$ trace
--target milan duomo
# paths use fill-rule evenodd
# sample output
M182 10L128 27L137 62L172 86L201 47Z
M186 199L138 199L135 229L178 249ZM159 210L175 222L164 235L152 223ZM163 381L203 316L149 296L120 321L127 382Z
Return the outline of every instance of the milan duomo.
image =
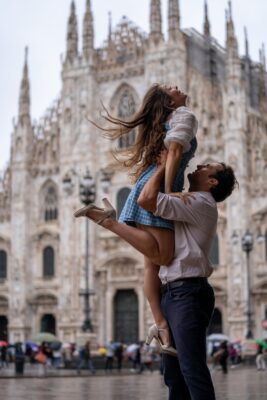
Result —
M208 15L208 5L204 4L203 33L193 29L181 29L179 4L177 0L168 0L167 35L162 34L161 0L150 0L150 30L148 34L143 32L126 16L113 29L110 18L107 38L102 47L94 48L93 5L87 0L85 4L82 37L78 37L77 21L74 1L71 2L69 19L67 23L66 48L62 63L62 84L60 96L37 124L32 121L30 110L30 83L26 51L19 97L18 114L14 121L9 165L2 176L0 198L0 325L1 338L12 342L28 340L40 331L54 332L61 341L74 342L81 333L86 316L85 307L87 294L90 301L89 316L95 340L100 344L112 340L131 343L144 338L152 318L143 290L143 256L113 234L89 221L89 236L86 236L86 218L74 219L73 212L82 206L80 192L86 175L91 174L91 192L95 191L95 203L100 205L102 197L107 196L120 212L131 187L127 173L115 161L111 151L115 146L124 149L132 142L134 131L128 139L114 143L102 137L100 131L88 122L88 117L101 124L102 102L114 116L127 117L136 111L148 87L154 83L176 84L190 95L190 105L199 119L198 149L190 168L195 168L196 164L222 160L235 168L240 188L224 203L219 205L218 231L210 256L214 266L214 272L210 279L216 295L215 309L209 332L221 332L235 339L244 338L249 330L256 337L267 337L267 295L267 79L264 47L260 49L258 62L250 58L248 38L245 30L245 54L241 55L236 37L230 1L226 13L226 39L224 48L213 38Z

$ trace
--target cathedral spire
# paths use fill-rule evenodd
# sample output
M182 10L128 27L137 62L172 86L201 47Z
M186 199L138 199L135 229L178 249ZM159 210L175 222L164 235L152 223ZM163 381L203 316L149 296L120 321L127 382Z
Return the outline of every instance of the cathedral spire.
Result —
M265 72L266 70L266 62L265 47L264 43L262 43L262 46L259 51L260 58L260 62L262 65Z
M161 0L151 0L150 9L150 38L154 43L158 43L163 39L162 28L161 4Z
M86 11L84 16L83 25L83 54L86 59L88 59L91 51L93 50L94 46L94 36L93 19L93 15L91 9L91 4L90 0L86 0Z
M108 41L110 44L112 37L112 14L109 10L108 17Z
M210 37L210 24L208 16L208 8L207 1L205 0L204 5L204 22L203 26L204 36L209 37Z
M231 0L229 0L228 5L228 10L226 10L226 45L228 54L232 56L238 56L238 46L237 39L235 35L234 22L233 24L232 13L232 5Z
M245 25L244 29L245 45L245 52L246 58L249 58L249 44L248 40L247 29Z
M23 74L21 83L20 87L19 104L19 122L23 122L26 119L30 120L30 87L28 73L28 47L26 47L25 50L25 58L23 70Z
M67 37L67 58L68 60L73 61L73 59L77 57L78 53L78 42L77 21L74 0L72 0L71 5L70 15L68 20Z
M179 37L180 31L180 15L179 4L179 0L169 0L168 7L168 34L169 40L175 40Z

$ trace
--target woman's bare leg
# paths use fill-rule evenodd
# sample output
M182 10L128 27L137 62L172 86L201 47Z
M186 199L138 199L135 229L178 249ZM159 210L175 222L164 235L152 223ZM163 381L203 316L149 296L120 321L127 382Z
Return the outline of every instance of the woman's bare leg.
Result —
M168 265L172 260L174 256L174 232L168 229L151 227L151 226L140 225L136 228L128 225L119 223L118 221L108 218L100 225L116 234L130 244L137 250L142 253L145 257L149 258L153 264L160 265Z
M106 218L101 224L102 227L113 232L126 241L145 256L145 261L144 288L145 294L149 302L156 325L160 328L165 328L166 330L160 333L162 339L165 344L170 344L170 337L168 329L168 324L161 310L160 299L160 281L158 275L159 269L159 265L168 265L173 258L175 245L174 240L174 232L170 230L161 228L156 228L149 226L140 225L136 228L119 222L110 218ZM94 218L99 219L99 213L95 213L91 210L90 215L90 219Z
M100 225L113 232L126 241L145 256L149 258L154 264L161 265L167 265L172 261L174 253L174 236L173 231L168 229L151 227L152 226L139 225L137 228L129 225L119 223L118 221L111 218L107 218L102 221ZM102 211L98 209L92 209L88 211L88 218L96 222L102 219Z
M164 330L159 333L164 344L169 345L171 344L171 340L167 321L162 313L160 301L160 280L158 276L159 270L159 264L164 264L168 265L173 258L174 254L174 234L171 230L155 228L149 226L139 225L137 228L118 223L117 221L111 220L110 221L105 220L102 226L110 230L111 230L132 245L138 250L144 253L149 250L149 256L144 258L144 291L150 306L153 317L157 327ZM158 254L158 252L165 250L163 257Z
M164 331L161 331L160 335L165 345L166 344L170 344L170 337L168 328L168 324L163 314L161 309L160 298L160 281L158 275L159 270L159 266L154 264L146 257L144 259L144 291L150 306L154 320L158 328L165 329Z

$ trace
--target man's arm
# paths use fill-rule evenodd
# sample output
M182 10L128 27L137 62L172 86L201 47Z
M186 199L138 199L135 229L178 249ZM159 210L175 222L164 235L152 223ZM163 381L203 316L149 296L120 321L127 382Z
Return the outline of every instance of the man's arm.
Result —
M158 194L160 191L160 184L162 179L163 179L165 171L165 163L163 163L158 166L155 173L153 174L143 188L141 192L137 201L138 205L148 211L155 212L157 208L157 200Z

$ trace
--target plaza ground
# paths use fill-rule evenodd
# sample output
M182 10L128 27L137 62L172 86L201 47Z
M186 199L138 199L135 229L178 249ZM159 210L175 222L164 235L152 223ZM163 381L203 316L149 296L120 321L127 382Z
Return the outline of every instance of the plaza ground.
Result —
M33 378L32 376L14 379L11 374L5 378L1 370L0 372L1 398L7 400L84 400L90 399L105 400L167 400L168 396L162 377L157 370L151 373L148 370L141 375L134 373L130 373L129 370L119 374L115 372L106 376L102 370L93 376L85 372L79 377L75 371L59 371L56 376L44 377L42 376ZM267 386L267 371L258 371L253 367L239 367L234 369L230 369L228 375L223 375L220 370L215 370L211 372L215 387L217 400L266 400Z

